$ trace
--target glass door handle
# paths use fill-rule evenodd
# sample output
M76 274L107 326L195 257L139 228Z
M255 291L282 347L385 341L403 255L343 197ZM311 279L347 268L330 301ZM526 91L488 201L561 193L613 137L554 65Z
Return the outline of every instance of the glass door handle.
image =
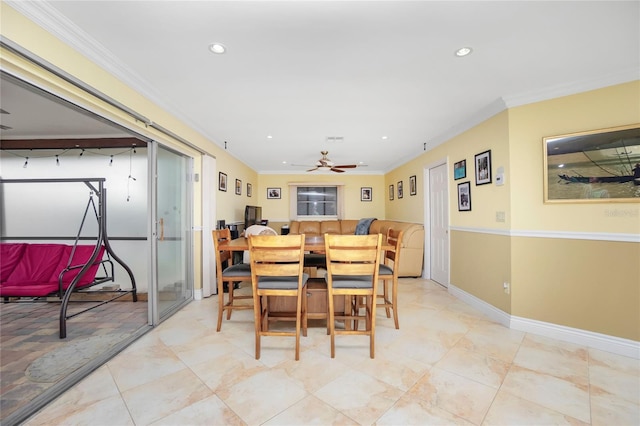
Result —
M164 240L164 219L160 217L158 223L160 228L159 235L159 240L162 241Z

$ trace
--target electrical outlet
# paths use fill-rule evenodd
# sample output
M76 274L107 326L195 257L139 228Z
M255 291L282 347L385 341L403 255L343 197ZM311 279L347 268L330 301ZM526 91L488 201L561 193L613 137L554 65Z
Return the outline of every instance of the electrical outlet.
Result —
M503 211L497 211L496 214L496 222L505 222L505 212Z
M504 282L503 285L503 289L506 294L510 294L510 284L508 282Z

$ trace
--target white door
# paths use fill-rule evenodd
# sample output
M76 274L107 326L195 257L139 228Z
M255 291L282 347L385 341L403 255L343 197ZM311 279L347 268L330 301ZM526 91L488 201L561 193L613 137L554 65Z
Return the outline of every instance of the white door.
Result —
M429 222L430 248L430 263L431 279L448 288L449 278L449 210L448 212L449 201L447 175L447 163L429 169L429 212L430 218Z

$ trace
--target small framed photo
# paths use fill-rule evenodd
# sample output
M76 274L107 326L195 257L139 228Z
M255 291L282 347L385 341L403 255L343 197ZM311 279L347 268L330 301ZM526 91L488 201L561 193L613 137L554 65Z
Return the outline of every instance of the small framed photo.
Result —
M454 163L454 180L456 180L466 178L466 160L461 160L461 161Z
M241 195L242 181L238 179L236 179L235 182L235 194L237 195Z
M389 200L394 200L394 185L392 184L390 185L389 186Z
M403 181L399 181L398 183L397 181L397 193L398 199L404 198L403 197Z
M252 185L251 183L247 183L246 188L247 197L252 197Z
M417 193L416 181L416 177L414 174L412 177L411 175L409 180L410 186L410 196L416 195Z
M475 177L476 185L488 184L492 182L491 173L491 150L486 151L475 155Z
M225 173L221 172L219 172L219 190L222 191L227 191L227 176Z
M471 203L470 186L470 182L469 181L461 183L457 185L458 193L458 211L471 211Z
M361 201L368 201L366 202L372 201L372 188L370 187L361 187Z
M267 188L267 199L280 199L281 197L281 188Z

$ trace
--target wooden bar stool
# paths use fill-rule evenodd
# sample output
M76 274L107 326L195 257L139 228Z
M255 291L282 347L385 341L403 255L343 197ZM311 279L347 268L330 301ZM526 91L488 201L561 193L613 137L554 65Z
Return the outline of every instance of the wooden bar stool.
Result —
M217 332L221 331L223 313L227 311L227 320L230 320L231 316L233 310L242 310L253 309L253 303L236 303L236 301L253 299L253 295L234 295L234 286L236 282L251 282L251 274L250 265L242 263L233 264L233 252L229 250L220 250L220 244L231 240L231 234L229 228L224 229L211 231L214 245L214 250L216 257L216 275L218 299L218 309ZM224 283L227 283L228 293L228 299L226 304L224 300ZM227 267L223 266L226 261Z
M255 358L260 359L261 336L295 336L295 360L299 360L300 352L300 333L307 334L307 307L306 286L309 276L303 272L304 266L304 234L275 236L255 235L248 236L249 246L253 295L254 299L255 345ZM295 316L279 316L270 318L268 300L270 296L296 297L296 309ZM295 332L269 330L269 320L295 320Z
M325 234L325 240L327 275L326 274L329 311L328 325L330 329L331 341L331 357L335 358L335 335L368 335L370 342L370 357L375 358L375 334L376 300L382 238L382 234L362 235L335 235ZM344 315L336 315L334 308L334 295L346 296L352 305L350 310L346 305ZM365 330L359 330L357 326L352 330L348 325L348 321L353 321L357 324L358 320L365 320ZM365 299L365 316L360 315L356 300ZM336 318L340 319L345 321L345 330L336 330L335 325Z
M382 294L377 295L377 299L382 299L382 303L378 303L378 307L385 307L387 318L390 318L390 310L393 310L395 328L399 330L399 324L397 306L398 282L398 276L400 253L401 243L403 235L403 231L398 231L388 228L386 239L387 245L391 245L395 248L385 250L383 255L384 263L379 265L379 274L378 278L382 281ZM388 285L391 281L391 294L389 296Z

